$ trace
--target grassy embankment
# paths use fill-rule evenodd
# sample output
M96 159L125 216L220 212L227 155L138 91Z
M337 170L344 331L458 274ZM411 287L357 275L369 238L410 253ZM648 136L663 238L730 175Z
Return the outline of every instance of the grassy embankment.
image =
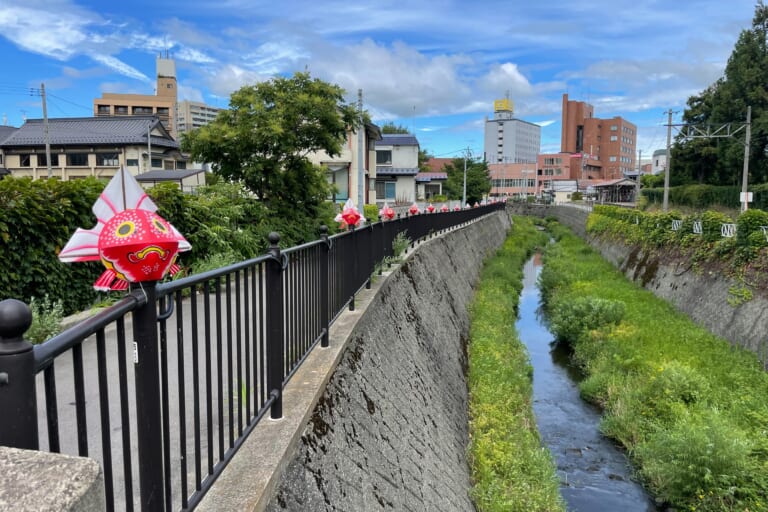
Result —
M469 347L470 425L470 458L474 483L473 496L480 512L539 511L554 512L564 510L551 453L541 444L531 406L532 386L532 370L526 349L519 339L515 327L520 292L522 288L522 267L535 248L544 245L548 237L536 230L530 218L516 217L510 235L495 257L486 262L471 309L471 323Z
M586 375L581 387L582 396L603 407L602 431L627 448L640 477L654 494L679 510L714 511L768 511L768 378L754 354L732 347L724 340L699 327L667 303L628 280L582 241L561 226L553 225L552 230L559 242L547 248L540 280L545 305L553 333L572 347L574 358Z

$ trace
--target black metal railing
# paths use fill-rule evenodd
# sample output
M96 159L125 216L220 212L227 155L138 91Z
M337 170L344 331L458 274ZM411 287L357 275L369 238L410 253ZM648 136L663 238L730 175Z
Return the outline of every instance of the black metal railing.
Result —
M278 234L271 234L269 254L230 266L168 282L133 284L128 294L113 305L34 348L22 338L32 318L25 304L12 300L0 301L0 408L5 416L0 425L0 445L89 456L103 467L107 510L190 510L196 506L251 431L267 413L274 419L282 416L282 389L316 345L327 346L329 327L345 308L354 309L355 294L370 284L373 273L393 254L392 243L400 232L415 242L505 207L500 203L460 211L412 216L371 224L329 237L324 228L320 240L281 251Z

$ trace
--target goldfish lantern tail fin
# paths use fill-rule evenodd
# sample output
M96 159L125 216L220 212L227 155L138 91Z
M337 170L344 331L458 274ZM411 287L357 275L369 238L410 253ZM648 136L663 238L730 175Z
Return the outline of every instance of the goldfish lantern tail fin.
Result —
M169 273L172 277L173 276L178 273L181 269L181 268L177 263L173 263L169 269Z
M128 282L117 277L116 273L112 270L106 270L94 283L93 288L99 291L119 291L128 289Z

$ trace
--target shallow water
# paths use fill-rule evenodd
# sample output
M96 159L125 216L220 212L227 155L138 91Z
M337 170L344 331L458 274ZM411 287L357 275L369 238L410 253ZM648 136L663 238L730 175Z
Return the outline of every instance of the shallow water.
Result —
M533 407L542 441L553 452L561 482L561 491L570 512L648 512L657 510L653 501L639 484L632 480L632 470L623 451L615 446L612 441L601 435L599 431L600 414L598 410L580 398L578 387L579 372L568 365L568 356L562 348L553 349L552 342L554 338L542 321L539 311L540 294L536 281L541 268L540 255L535 255L524 267L524 288L521 294L519 318L516 325L520 338L528 349L534 370L533 387Z

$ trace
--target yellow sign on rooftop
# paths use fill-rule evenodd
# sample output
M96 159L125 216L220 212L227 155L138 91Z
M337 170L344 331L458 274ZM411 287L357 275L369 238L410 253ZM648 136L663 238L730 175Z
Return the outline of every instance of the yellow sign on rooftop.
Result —
M514 106L512 101L508 97L503 99L495 100L494 103L494 112L504 111L508 111L512 112Z

